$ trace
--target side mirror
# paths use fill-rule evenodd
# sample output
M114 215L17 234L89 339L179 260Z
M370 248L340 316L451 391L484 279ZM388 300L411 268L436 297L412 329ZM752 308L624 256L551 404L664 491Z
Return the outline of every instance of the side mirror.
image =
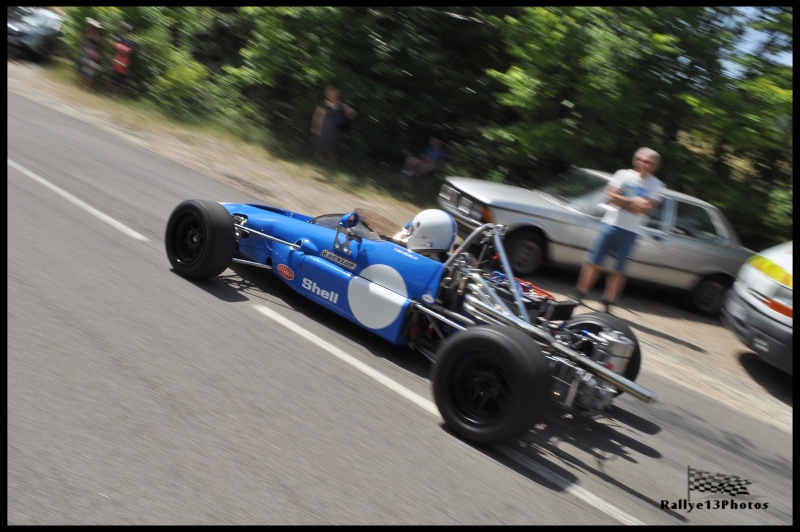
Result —
M342 216L337 225L334 247L335 250L348 255L352 255L352 251L350 243L349 231L348 230L358 225L360 221L360 218L357 212L353 211Z
M357 212L353 211L342 216L337 225L344 228L351 228L356 226L359 224L360 220L359 214Z

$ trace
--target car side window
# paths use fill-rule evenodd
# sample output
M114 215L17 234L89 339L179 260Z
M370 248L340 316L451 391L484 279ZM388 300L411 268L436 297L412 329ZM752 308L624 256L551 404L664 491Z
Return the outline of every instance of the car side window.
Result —
M696 238L709 241L713 241L718 238L718 232L707 210L703 207L695 204L677 201L677 217L675 225L675 232Z
M660 202L656 204L650 212L648 221L646 227L654 229L661 229L661 220L663 212L662 205L663 207L663 197Z

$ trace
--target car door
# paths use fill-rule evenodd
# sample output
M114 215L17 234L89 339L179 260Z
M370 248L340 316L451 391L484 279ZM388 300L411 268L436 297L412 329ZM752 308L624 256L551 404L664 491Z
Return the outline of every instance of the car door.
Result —
M648 225L642 228L641 235L632 253L629 274L631 278L657 283L665 286L687 290L694 287L708 264L714 262L719 243L726 240L713 215L706 206L677 197L665 197L660 207L652 216Z
M553 231L547 234L550 241L550 259L556 263L579 267L586 259L588 252L597 240L602 217L605 213L606 195L602 188L593 195L569 205L564 206L564 213L557 227L559 231Z

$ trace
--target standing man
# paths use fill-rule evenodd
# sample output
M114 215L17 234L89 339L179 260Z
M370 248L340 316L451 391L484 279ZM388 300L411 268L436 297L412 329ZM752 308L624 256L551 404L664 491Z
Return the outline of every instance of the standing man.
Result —
M314 145L315 155L320 162L332 164L336 164L338 158L340 141L343 132L349 128L351 122L355 119L356 113L352 108L341 101L338 89L329 86L325 90L325 100L316 107L312 116L311 127L311 133L315 136Z
M88 17L86 19L87 27L85 36L81 47L79 65L80 82L83 87L88 90L95 90L97 73L100 67L101 57L101 53L103 46L101 33L101 26L94 18Z
M599 236L580 272L575 293L572 297L580 303L596 283L600 273L603 260L610 250L616 252L617 258L616 268L608 273L602 300L605 312L609 313L611 306L615 304L623 290L627 279L624 273L628 257L635 243L639 226L644 223L649 212L658 202L665 185L652 174L660 166L661 156L651 148L641 147L633 155L633 169L620 170L615 173L606 188L609 207L602 220Z

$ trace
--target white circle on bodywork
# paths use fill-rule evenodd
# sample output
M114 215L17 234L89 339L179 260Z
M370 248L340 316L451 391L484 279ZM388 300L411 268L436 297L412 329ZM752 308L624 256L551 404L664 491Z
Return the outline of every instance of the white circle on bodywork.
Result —
M356 319L364 326L373 329L381 329L390 325L396 320L407 301L407 291L405 281L399 272L390 266L378 264L369 266L363 270L358 276L354 276L349 283L347 294L351 311Z

